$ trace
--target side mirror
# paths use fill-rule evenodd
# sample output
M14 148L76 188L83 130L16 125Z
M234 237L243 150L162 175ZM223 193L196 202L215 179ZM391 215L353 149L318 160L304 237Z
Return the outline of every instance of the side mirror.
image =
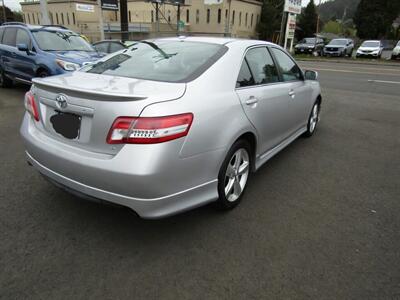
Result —
M304 74L305 80L309 80L316 81L318 80L318 73L315 71L310 70L306 70Z
M17 49L20 51L27 52L29 55L29 50L27 44L17 44Z

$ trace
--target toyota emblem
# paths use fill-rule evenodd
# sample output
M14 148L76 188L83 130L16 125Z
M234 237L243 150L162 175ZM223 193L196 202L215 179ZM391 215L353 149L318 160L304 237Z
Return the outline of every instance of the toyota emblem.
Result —
M67 102L68 98L65 94L59 94L58 96L57 94L56 100L56 104L59 109L63 109L67 108L68 104Z

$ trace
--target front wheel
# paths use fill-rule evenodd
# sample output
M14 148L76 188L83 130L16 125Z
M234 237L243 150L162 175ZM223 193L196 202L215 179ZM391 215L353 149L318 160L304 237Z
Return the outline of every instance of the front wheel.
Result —
M239 140L231 147L220 169L218 179L218 190L219 198L217 201L217 207L223 210L228 210L234 208L240 202L246 187L247 182L250 175L251 163L251 148L248 142L244 140Z
M309 117L307 126L307 130L304 134L305 137L311 137L314 133L315 131L320 118L319 119L320 109L320 103L318 102L316 102L313 107Z

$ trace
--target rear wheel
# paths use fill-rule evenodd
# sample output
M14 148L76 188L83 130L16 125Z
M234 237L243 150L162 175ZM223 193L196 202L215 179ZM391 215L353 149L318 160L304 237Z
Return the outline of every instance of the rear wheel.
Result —
M5 88L7 88L12 87L13 83L13 80L12 80L5 75L4 71L0 68L0 87Z
M38 77L43 77L41 78L45 77L48 77L49 75L47 71L46 70L42 70L38 72Z
M307 130L304 134L305 137L311 137L314 133L316 129L317 125L319 121L320 107L320 103L318 102L316 102L313 107L309 117L307 128Z
M248 142L244 140L239 140L230 149L221 167L218 178L218 190L219 198L217 202L218 209L228 210L234 208L240 202L246 187L248 179L250 175L251 161L251 148Z

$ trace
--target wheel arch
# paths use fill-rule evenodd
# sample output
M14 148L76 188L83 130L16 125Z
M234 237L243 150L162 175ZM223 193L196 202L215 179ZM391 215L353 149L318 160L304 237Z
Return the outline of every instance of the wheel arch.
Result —
M250 152L251 158L251 171L253 172L256 170L255 165L257 149L257 138L254 132L248 131L243 133L239 136L236 139L232 144L232 145L238 141L240 140L244 140L248 142L251 148L251 154Z

